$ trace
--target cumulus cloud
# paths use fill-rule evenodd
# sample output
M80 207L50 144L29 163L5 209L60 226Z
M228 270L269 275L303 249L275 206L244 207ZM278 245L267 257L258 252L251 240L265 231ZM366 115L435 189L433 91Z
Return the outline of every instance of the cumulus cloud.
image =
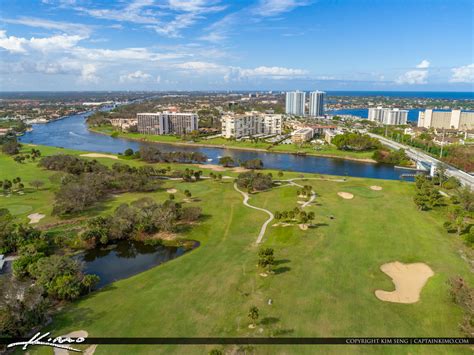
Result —
M417 65L416 68L422 69L426 69L429 68L430 64L431 63L427 60L425 59Z
M407 84L412 85L427 84L427 79L429 74L428 69L430 66L430 62L425 59L420 62L416 67L417 69L412 70L408 71L397 78L395 82L398 84Z
M120 76L120 82L124 83L127 82L144 82L148 81L153 77L149 74L141 71L142 70L137 70L137 71L126 74Z
M82 68L80 77L80 81L87 83L96 83L99 81L99 77L97 75L97 65L90 63L85 63Z
M306 70L281 67L274 66L274 67L261 66L254 68L245 68L222 65L210 62L194 61L175 64L174 67L182 70L194 72L200 74L207 74L211 73L220 74L224 74L225 81L234 81L249 78L285 79L288 79L297 77L301 77L307 74Z
M87 37L76 35L57 35L49 37L37 38L33 37L29 39L12 36L7 36L6 31L0 31L0 47L11 53L25 53L30 49L46 52L51 52L59 50L69 49L75 46L80 41Z
M474 63L471 64L451 69L452 73L452 77L450 78L450 82L469 83L474 83Z

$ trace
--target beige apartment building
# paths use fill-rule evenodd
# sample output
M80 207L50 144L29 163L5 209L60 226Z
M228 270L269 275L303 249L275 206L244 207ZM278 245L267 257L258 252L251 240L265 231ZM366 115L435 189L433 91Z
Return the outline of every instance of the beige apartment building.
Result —
M435 111L431 109L427 109L423 112L419 112L418 123L418 127L430 128L445 129L466 130L470 130L474 129L474 112L468 112L459 110L445 111Z
M292 138L291 138L293 143L298 144L306 142L312 139L314 135L314 131L312 128L308 127L304 127L304 128L299 129L293 133Z
M278 114L269 114L253 111L251 112L247 112L243 114L235 114L231 113L223 115L221 119L223 137L228 138L237 138L259 135L277 135L282 133L282 115Z
M166 112L148 113L137 113L137 124L139 133L159 135L166 134L174 134L181 135L190 133L193 131L198 130L198 115L194 113L181 113L164 111Z

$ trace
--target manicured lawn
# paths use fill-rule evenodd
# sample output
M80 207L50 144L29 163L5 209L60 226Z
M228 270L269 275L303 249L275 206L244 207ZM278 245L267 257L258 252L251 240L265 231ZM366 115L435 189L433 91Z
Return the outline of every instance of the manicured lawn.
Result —
M292 227L268 227L263 246L274 247L277 261L274 275L264 278L258 275L255 239L267 215L243 206L241 195L233 189L231 179L218 182L207 180L194 183L167 181L165 187L178 188L177 201L182 199L182 191L188 188L199 201L193 203L202 207L205 217L184 236L201 242L201 246L190 253L130 278L122 280L65 307L55 318L49 329L56 335L79 329L87 330L91 337L120 337L279 336L302 337L321 336L412 337L461 336L457 328L463 313L450 299L447 278L460 274L472 284L474 280L467 263L459 256L460 242L445 232L437 212L419 212L413 202L414 185L406 182L350 178L345 182L309 180L299 183L312 185L318 195L314 204L305 210L315 212L317 227L305 231ZM424 262L436 272L424 288L419 302L409 305L382 302L373 295L376 289L390 290L394 287L388 276L379 270L380 265L396 260L407 263ZM335 354L352 352L378 354L406 353L423 354L470 353L469 347L412 346L391 346L320 347L298 346L254 346L256 354L313 354L317 352ZM95 354L205 354L212 348L231 350L237 347L201 346L99 346ZM284 186L250 196L250 204L274 211L288 210L297 206L296 187ZM9 157L0 156L1 178L5 178L3 172L16 164L15 173L25 179L37 178L45 173L30 163L21 165L13 162ZM105 208L88 213L108 213L120 203L134 200L140 194L126 194L103 204ZM248 329L248 308L254 304L261 310L257 329ZM44 193L45 203L51 204L52 191L31 192L32 197ZM354 194L353 200L345 200L336 195L340 190ZM168 194L164 190L150 194L158 200L165 199ZM27 205L23 195L10 197L18 205ZM381 185L382 191L369 190L370 185ZM106 164L115 163L110 159L99 159ZM300 174L286 173L284 178L294 177ZM50 349L40 348L40 353L51 353Z

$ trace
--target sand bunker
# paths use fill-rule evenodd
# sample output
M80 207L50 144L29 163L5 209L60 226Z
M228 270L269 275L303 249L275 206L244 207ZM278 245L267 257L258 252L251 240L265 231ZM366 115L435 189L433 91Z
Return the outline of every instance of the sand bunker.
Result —
M88 153L86 154L81 154L80 156L84 157L99 158L103 158L118 159L118 157L113 155L104 154L96 153Z
M299 228L304 231L308 229L310 227L306 224L299 224Z
M84 330L77 330L79 331L74 331L60 337L64 338L68 337L73 338L78 338L80 337L85 338L88 336L88 332ZM63 349L53 348L54 354L57 355L63 355L76 354L76 352ZM92 345L82 352L82 353L86 355L93 355L97 347L97 345ZM77 344L71 344L65 343L64 345L77 349Z
M404 264L398 261L390 263L384 264L379 268L390 277L395 286L395 291L390 291L376 290L375 293L376 297L383 301L401 303L416 303L419 299L421 291L428 280L434 273L429 266L423 263Z
M382 187L374 185L369 187L371 188L370 189L377 191L383 190L382 189Z
M297 203L302 205L306 203L305 201L297 201Z
M176 193L178 191L176 189L172 188L171 189L167 189L166 192L172 194Z
M33 214L28 215L28 217L30 220L29 224L33 224L38 223L41 219L45 217L45 214L35 213Z
M350 193L346 192L338 192L337 194L344 199L353 199L354 195Z

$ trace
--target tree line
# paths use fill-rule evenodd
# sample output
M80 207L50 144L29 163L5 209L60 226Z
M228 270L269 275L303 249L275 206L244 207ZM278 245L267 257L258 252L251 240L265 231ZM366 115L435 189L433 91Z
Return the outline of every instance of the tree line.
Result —
M59 171L66 174L59 177L61 185L55 195L55 201L53 213L58 214L68 214L82 211L113 193L136 192L147 192L156 191L163 184L158 178L161 172L150 166L134 167L120 163L116 163L110 168L94 160L88 160L80 159L74 156L66 155L54 155L43 158L40 162L40 166L49 170Z

